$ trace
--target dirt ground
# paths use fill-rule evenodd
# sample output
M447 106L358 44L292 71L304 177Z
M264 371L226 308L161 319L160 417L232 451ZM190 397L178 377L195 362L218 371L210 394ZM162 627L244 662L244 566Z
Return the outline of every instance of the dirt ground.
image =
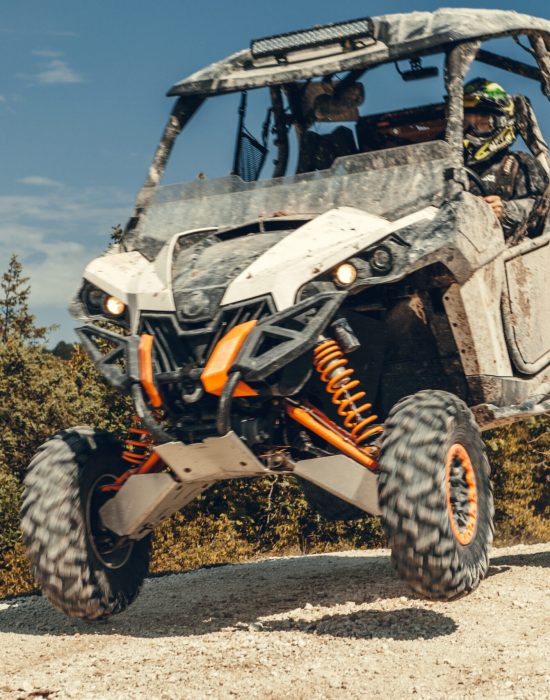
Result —
M150 579L135 605L122 615L91 625L66 618L38 596L0 602L0 698L92 698L96 699L141 698L347 698L550 698L550 601L549 586L550 544L494 549L489 576L474 594L451 603L432 603L417 598L394 576L386 550L272 559Z

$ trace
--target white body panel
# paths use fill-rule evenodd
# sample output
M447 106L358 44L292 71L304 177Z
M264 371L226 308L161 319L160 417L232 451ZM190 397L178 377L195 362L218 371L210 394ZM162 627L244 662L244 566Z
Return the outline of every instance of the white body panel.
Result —
M85 269L83 277L107 293L117 297L130 307L136 302L139 309L155 311L174 311L175 307L170 287L163 282L155 271L155 266L139 253L133 252L117 253L103 256L92 261Z
M161 249L153 263L138 252L124 252L110 251L93 261L85 268L84 277L99 288L123 301L131 308L135 305L137 310L158 311L174 311L175 307L171 287L171 268L174 248L180 236L216 230L211 228L200 228L175 234Z
M278 311L293 306L300 287L320 274L370 246L391 233L422 220L432 220L438 211L435 207L429 207L392 222L378 216L350 207L341 207L328 211L291 233L258 258L229 285L222 300L222 306L265 295L271 293Z

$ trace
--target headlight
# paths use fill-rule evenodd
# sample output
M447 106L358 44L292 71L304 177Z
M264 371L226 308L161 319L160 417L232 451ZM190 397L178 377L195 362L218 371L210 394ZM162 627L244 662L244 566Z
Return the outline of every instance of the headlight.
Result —
M345 287L351 285L356 280L357 276L357 269L353 264L349 263L342 263L334 270L333 274L335 282L341 287Z
M201 289L196 290L179 295L178 300L180 304L180 309L182 316L190 319L203 316L209 312L210 306L210 302L206 294Z
M112 316L116 317L120 316L124 313L126 309L126 305L121 300L116 297L112 296L106 296L104 303L104 308L107 313Z

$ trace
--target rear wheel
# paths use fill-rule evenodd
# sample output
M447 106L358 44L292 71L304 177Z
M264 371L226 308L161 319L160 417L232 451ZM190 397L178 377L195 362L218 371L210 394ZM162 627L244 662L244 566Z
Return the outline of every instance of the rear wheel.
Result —
M489 476L490 469L479 429L470 410L459 398L442 391L422 391L397 403L389 414L382 440L380 460L379 497L383 523L392 552L392 559L399 574L416 592L433 599L451 599L475 589L486 574L489 562L489 550L493 535L493 500Z
M35 577L45 596L59 609L73 617L95 620L122 612L136 597L149 567L150 537L137 541L125 540L102 526L98 511L111 495L101 488L111 483L126 469L121 458L121 446L109 433L88 428L72 428L58 434L41 447L31 463L26 477L22 511L22 528L24 540Z

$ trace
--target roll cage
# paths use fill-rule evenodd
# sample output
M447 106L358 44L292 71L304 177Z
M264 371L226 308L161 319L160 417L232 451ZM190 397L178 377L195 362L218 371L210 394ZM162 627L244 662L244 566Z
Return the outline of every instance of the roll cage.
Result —
M126 227L126 233L135 230L161 179L177 136L208 97L269 86L276 153L272 178L285 176L289 157L288 130L292 125L296 130L300 151L304 150L304 138L308 133L308 117L304 113L300 93L315 79L325 84L335 75L343 76L339 84L351 84L370 69L378 65L407 60L411 62L412 73L420 68L422 58L444 53L446 102L356 118L355 133L357 152L382 149L439 139L445 140L452 149L449 178L463 184L466 178L463 169L463 84L465 75L474 60L539 82L543 93L550 98L550 22L510 12L482 10L441 10L434 13L412 13L408 15L390 15L306 30L253 41L250 50L241 51L196 73L172 87L167 95L177 97L145 182L137 197L134 213ZM550 173L550 155L530 103L526 98L519 98L519 133L546 170ZM510 36L536 59L537 67L481 48L482 40ZM298 159L298 172L329 166L336 156L352 154L352 145L337 146L328 165L315 166L315 161ZM488 18L496 29L479 34L480 20L487 26ZM429 16L432 22L420 21L421 16ZM233 173L239 158L236 150Z

